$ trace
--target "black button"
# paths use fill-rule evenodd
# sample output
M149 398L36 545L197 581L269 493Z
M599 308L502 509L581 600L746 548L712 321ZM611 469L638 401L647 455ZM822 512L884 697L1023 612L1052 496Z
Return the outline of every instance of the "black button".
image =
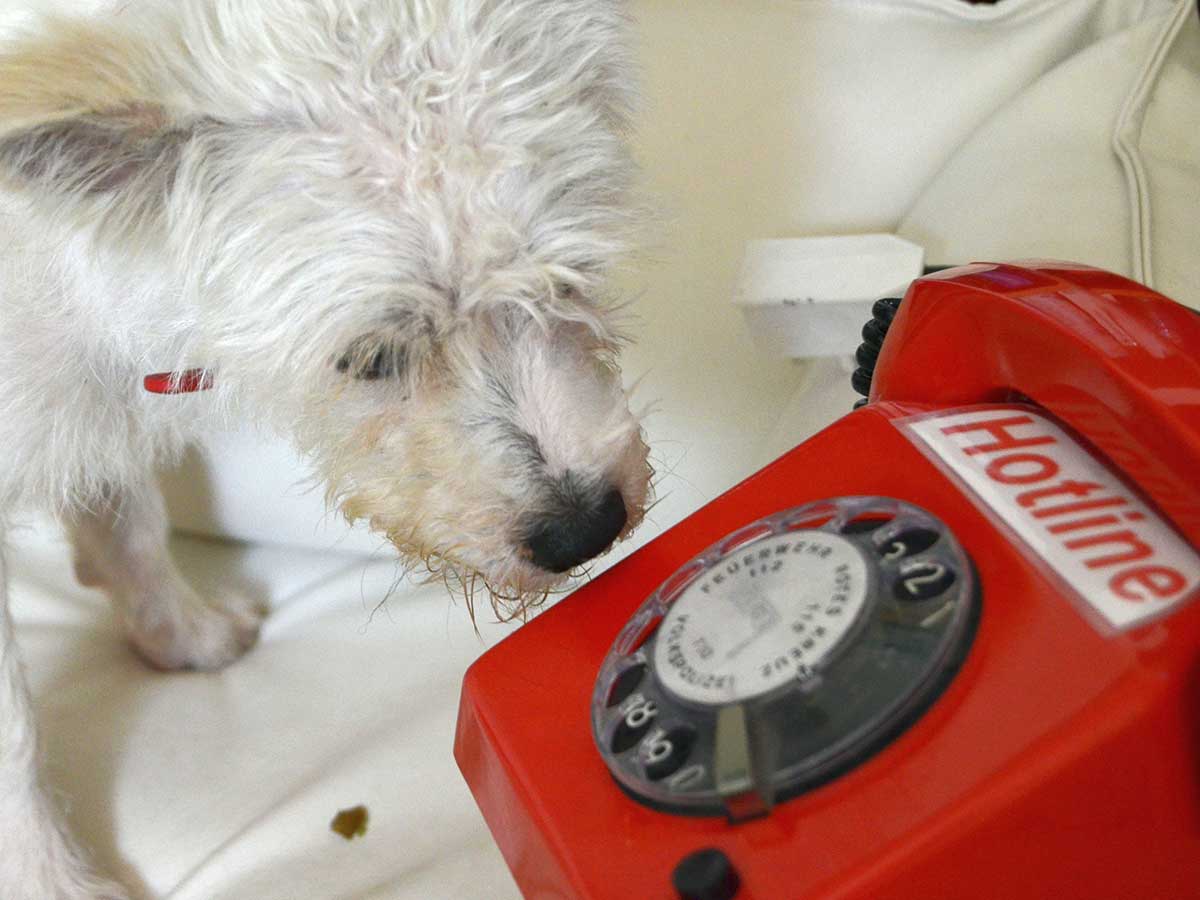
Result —
M667 777L679 770L687 759L696 739L696 731L689 726L677 726L669 731L659 740L649 743L643 743L641 750L647 777L654 782Z
M944 593L955 582L956 574L952 569L942 563L929 561L916 563L902 569L894 585L894 594L899 600L912 602L926 600Z
M630 696L644 677L647 667L643 662L623 670L614 680L610 688L606 703L609 708L617 706Z
M698 851L684 858L675 868L672 880L680 900L733 900L740 887L740 880L728 857L719 850L710 848Z
M938 541L940 534L932 529L913 527L904 530L878 548L880 553L886 560L893 560L910 556L923 552L933 546Z

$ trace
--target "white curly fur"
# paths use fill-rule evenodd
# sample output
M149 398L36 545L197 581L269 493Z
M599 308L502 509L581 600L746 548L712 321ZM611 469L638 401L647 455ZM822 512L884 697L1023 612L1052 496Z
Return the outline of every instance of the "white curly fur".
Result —
M367 519L411 559L518 601L546 591L562 579L531 561L529 531L570 503L617 489L629 514L622 535L639 522L650 491L646 449L614 363L621 339L606 279L631 243L638 215L631 199L633 165L623 140L632 104L627 24L618 0L98 0L92 17L14 16L0 53L0 444L8 453L0 475L0 524L23 507L48 506L68 524L80 579L110 592L138 650L155 665L216 667L252 644L262 612L246 602L195 596L165 555L166 518L150 471L222 419L243 416L289 434L323 474L329 495L349 517ZM0 602L0 886L13 900L120 896L90 879L35 786L32 726L13 650L6 605ZM165 398L141 390L144 374L198 366L215 374L213 392Z

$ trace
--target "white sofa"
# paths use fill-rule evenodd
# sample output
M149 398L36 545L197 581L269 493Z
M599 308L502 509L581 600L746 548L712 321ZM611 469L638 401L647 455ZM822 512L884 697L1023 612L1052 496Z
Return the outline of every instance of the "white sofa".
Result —
M604 564L652 537L842 412L854 399L841 365L771 359L755 349L729 300L747 239L897 229L931 247L930 262L964 261L983 255L1061 255L1135 272L1135 205L1106 131L1182 0L1002 0L995 8L944 0L636 0L647 98L637 139L650 190L665 211L660 241L626 275L641 324L623 370L658 409L647 422L663 499L639 534ZM451 748L461 674L475 657L512 628L482 621L477 638L462 607L437 587L395 582L397 565L375 537L346 529L303 489L305 469L283 444L248 432L214 436L211 448L165 476L182 568L200 585L250 582L274 608L256 651L223 673L162 675L147 670L125 649L103 597L73 583L66 548L46 524L33 519L9 549L14 614L38 708L48 778L79 838L100 866L144 896L176 900L505 899L519 896L452 760ZM1195 217L1171 188L1164 208L1179 233L1154 250L1168 291L1189 291L1197 285L1176 242L1196 238ZM1155 99L1160 120L1177 104L1195 100L1186 58L1163 77L1172 97ZM367 836L347 842L328 828L337 810L359 804L371 810ZM1165 150L1150 161L1151 177L1195 188L1195 173ZM0 30L35 6L100 7L104 0L26 0L0 12ZM1075 151L1087 155L1090 183L1062 165ZM1066 187L1060 217L1046 213L1045 192ZM1197 36L1184 30L1180 45L1193 54ZM1071 77L1069 67L1083 67L1091 81ZM1173 131L1151 115L1149 131Z

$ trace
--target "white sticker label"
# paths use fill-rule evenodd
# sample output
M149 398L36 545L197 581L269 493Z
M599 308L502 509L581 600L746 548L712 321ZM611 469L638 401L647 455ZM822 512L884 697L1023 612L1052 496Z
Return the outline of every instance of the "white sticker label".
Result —
M679 698L699 703L718 704L742 701L775 689L791 680L807 678L847 633L863 609L867 595L867 566L862 554L847 538L823 532L803 530L755 541L729 554L693 582L675 602L659 629L654 666L664 686Z
M988 406L907 420L898 423L937 457L974 492L985 508L995 513L1089 605L1116 629L1127 629L1160 614L1189 597L1200 585L1200 557L1170 526L1111 471L1054 422L1030 408Z

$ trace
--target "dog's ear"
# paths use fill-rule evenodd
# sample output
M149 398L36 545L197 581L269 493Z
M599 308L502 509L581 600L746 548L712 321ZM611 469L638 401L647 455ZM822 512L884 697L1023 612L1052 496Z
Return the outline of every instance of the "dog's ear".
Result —
M201 119L171 112L157 97L171 88L166 73L159 72L162 58L137 37L112 30L93 29L76 22L56 20L46 33L54 36L26 39L0 55L0 177L19 189L27 186L58 196L106 195L135 184L160 191L170 186L183 149Z
M434 339L434 324L431 317L407 311L399 311L390 314L377 328L352 340L334 362L337 371L354 379L368 381L399 380L415 374L427 359Z
M165 190L170 187L177 169L182 149L195 133L195 125L182 126L171 123L162 108L140 104L79 114L70 118L49 121L0 137L0 162L9 176L20 184L33 186L59 194L92 195L111 193L137 182L146 187Z

